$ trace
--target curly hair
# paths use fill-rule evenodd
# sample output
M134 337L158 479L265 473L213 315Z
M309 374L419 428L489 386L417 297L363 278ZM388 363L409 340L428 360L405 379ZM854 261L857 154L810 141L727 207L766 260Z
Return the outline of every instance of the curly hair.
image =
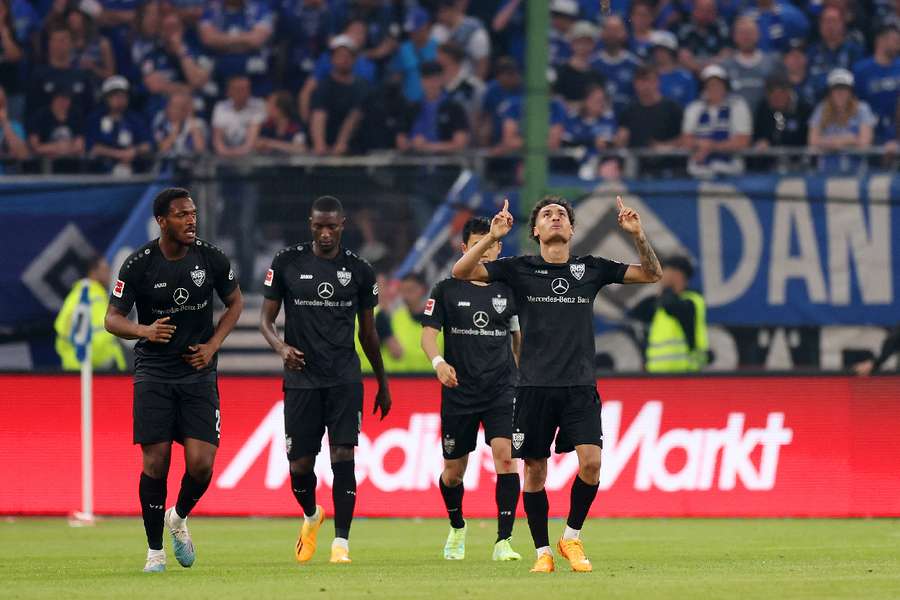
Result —
M536 203L531 212L529 224L529 229L533 240L539 243L539 236L533 234L536 223L537 216L542 208L554 204L562 206L566 211L571 225L575 226L575 214L572 205L564 198L560 196L548 195Z

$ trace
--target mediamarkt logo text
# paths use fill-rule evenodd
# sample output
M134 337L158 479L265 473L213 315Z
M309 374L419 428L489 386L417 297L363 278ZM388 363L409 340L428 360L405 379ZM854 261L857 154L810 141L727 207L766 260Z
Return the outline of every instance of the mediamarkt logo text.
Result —
M765 428L745 428L745 413L729 412L723 428L675 428L661 432L663 402L647 401L625 431L621 431L622 403L608 400L603 406L604 445L600 489L609 489L615 484L631 460L636 459L634 489L643 491L655 489L668 492L717 489L732 490L739 484L749 490L770 490L774 487L778 466L780 447L792 443L793 430L784 426L784 412L768 413ZM356 475L360 484L367 480L382 492L427 490L434 485L442 468L440 418L437 413L412 413L405 428L388 429L372 439L362 432L356 457ZM217 479L217 488L233 489L258 459L265 455L267 462L265 486L270 489L280 489L289 479L283 424L283 402L277 402ZM479 431L478 447L472 454L465 480L466 489L477 489L487 475L485 484L493 485L493 464L490 448L484 444ZM551 491L563 490L577 473L577 456L573 453L552 456L546 486ZM315 469L319 482L331 487L332 475L327 452L319 454ZM666 457L677 450L677 465L670 472ZM750 457L760 448L758 467ZM389 466L384 463L390 452Z

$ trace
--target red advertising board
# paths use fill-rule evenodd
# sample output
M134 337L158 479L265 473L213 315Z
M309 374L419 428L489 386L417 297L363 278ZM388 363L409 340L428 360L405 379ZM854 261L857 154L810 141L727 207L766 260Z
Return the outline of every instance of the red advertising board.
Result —
M600 493L591 513L596 516L900 516L900 377L715 377L699 378L618 378L600 381L605 435ZM75 376L0 375L0 514L66 514L78 509L80 502L79 382ZM436 481L441 468L438 384L430 378L392 380L394 410L384 422L366 414L356 462L359 485L357 514L365 516L444 516ZM212 487L197 508L197 514L236 515L297 515L298 509L290 491L282 421L281 382L277 377L221 377L222 438ZM131 444L131 379L122 375L95 378L94 423L95 505L99 514L136 514L140 451ZM470 460L466 481L465 511L468 516L494 516L494 474L489 448L481 444ZM547 484L553 516L566 514L570 485L578 469L575 454L551 456ZM331 473L325 452L317 465L320 501L329 509ZM174 501L183 463L175 451L169 482L169 501ZM374 387L366 382L366 410L371 410Z

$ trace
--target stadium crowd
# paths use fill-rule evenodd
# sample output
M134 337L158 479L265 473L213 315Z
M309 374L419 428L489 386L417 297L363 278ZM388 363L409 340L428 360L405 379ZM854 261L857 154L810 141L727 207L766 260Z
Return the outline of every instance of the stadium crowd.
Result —
M0 0L0 156L7 162L49 158L55 171L90 169L122 175L147 168L157 158L188 157L206 152L225 157L270 154L348 155L383 149L414 153L453 153L479 147L493 157L516 153L523 145L523 70L526 0ZM552 86L548 148L580 147L584 166L614 176L619 164L602 153L609 148L678 148L689 153L688 171L699 176L742 171L745 163L732 152L751 147L808 146L826 154L819 166L830 171L856 169L860 159L840 151L874 146L897 151L900 78L900 0L629 0L612 0L612 14L601 15L600 0L550 0L549 70Z

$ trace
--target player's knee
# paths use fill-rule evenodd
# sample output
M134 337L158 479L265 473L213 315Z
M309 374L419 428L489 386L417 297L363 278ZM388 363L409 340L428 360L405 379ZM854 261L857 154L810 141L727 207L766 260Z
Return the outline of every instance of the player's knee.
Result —
M331 462L332 464L340 462L344 462L354 460L354 448L351 446L331 446L330 450Z
M500 474L511 473L516 471L515 462L511 457L495 457L494 461L495 467L496 472Z
M442 476L445 486L453 488L463 484L464 480L464 473L458 470L453 470L449 471L445 468Z
M186 465L189 475L196 481L201 482L205 482L210 480L213 474L214 462L212 458L203 457L192 460L189 464Z
M313 472L315 464L315 456L309 456L307 457L303 457L296 459L290 461L290 472L295 475L306 475Z
M143 454L143 472L148 476L155 479L161 479L167 477L170 460L170 453L166 450L161 449L149 452L145 450Z
M579 471L579 475L587 484L595 485L599 482L601 463L600 456L590 457L582 461Z
M528 490L534 491L542 489L546 480L547 472L547 466L546 461L540 461L526 460L524 474L525 485Z

